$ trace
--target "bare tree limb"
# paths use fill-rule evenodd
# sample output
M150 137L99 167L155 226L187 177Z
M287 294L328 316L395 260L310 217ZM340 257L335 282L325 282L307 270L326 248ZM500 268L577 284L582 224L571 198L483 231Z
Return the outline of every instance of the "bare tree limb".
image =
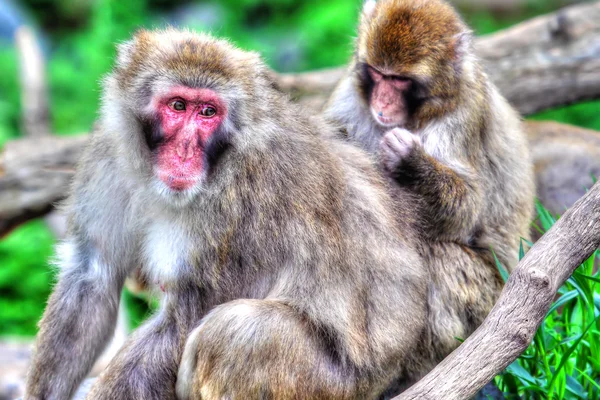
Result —
M73 137L23 138L8 143L0 154L0 237L7 234L12 228L35 217L42 216L51 209L53 204L64 198L79 155L88 139L87 135ZM555 122L527 122L525 125L534 162L538 195L544 205L554 213L562 213L578 199L593 183L592 176L600 177L600 132L593 131Z
M567 7L557 12L533 19L492 35L480 37L475 44L476 52L483 60L489 75L507 99L523 114L527 115L546 109L588 99L600 98L600 1ZM295 74L282 74L278 82L281 88L312 105L321 106L344 72L344 67L326 70Z
M600 178L600 132L554 122L536 122L530 121L525 123L525 128L528 136L530 151L534 164L537 195L544 206L554 214L562 214L584 195L587 189L592 187L596 178Z
M588 99L598 98L600 94L600 2L568 7L549 15L538 17L498 33L481 38L476 44L477 53L483 58L490 76L508 100L523 114L532 114L541 110Z
M45 65L41 50L34 33L28 26L20 26L15 33L15 45L19 55L20 67L21 74L20 75L22 92L21 96L22 106L22 115L23 133L27 136L42 136L50 134L49 123L49 115L48 98L45 74Z
M66 196L67 187L74 170L74 166L88 138L84 136L65 138L48 136L39 138L26 138L8 143L0 155L0 236L7 233L16 226L32 218L43 216L51 210L54 203L62 199Z
M488 382L511 363L527 348L546 314L559 288L580 264L600 246L600 184L596 184L591 190L560 218L550 231L537 242L518 265L511 275L498 301L484 322L464 343L424 378L394 400L418 399L422 400L431 399L459 400L470 398Z

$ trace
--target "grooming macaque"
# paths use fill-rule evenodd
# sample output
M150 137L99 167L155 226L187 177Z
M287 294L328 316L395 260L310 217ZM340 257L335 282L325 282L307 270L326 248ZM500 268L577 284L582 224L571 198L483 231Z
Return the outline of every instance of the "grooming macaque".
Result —
M69 217L69 237L59 248L60 275L41 324L34 358L28 379L26 399L69 399L112 334L123 282L129 273L142 264L142 274L162 292L160 312L133 334L89 393L88 399L173 399L235 399L374 399L392 382L419 363L417 350L426 334L426 287L423 267L417 250L412 193L392 199L370 158L359 149L335 138L331 128L315 116L290 103L275 89L267 68L255 54L238 50L226 42L202 35L169 30L156 32L142 31L120 47L116 68L105 80L99 125L79 165L67 209Z
M482 71L471 49L471 33L453 9L445 2L434 0L383 0L366 2L361 19L354 58L347 72L327 104L325 114L342 126L350 139L380 159L383 172L399 193L409 190L416 195L423 208L420 214L423 239L420 251L430 272L428 303L434 358L441 359L460 344L454 337L465 338L481 323L492 307L503 285L491 249L506 268L516 265L521 237L527 237L533 209L533 188L532 167L519 118Z

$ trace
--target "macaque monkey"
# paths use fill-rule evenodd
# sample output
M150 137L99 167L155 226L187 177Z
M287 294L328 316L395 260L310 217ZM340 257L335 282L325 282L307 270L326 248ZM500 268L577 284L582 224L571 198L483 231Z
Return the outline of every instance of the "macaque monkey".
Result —
M503 283L494 261L493 253L507 269L513 268L517 261L521 237L527 237L532 216L534 190L532 167L519 117L500 94L482 70L471 48L472 34L450 5L438 0L382 0L365 2L358 33L355 54L346 74L335 90L326 106L325 116L341 125L350 139L380 159L383 172L394 188L402 193L407 190L415 194L421 204L422 254L429 269L430 279L428 303L434 358L438 361L460 344L455 338L466 338L485 318L500 293Z
M43 317L27 385L26 399L69 399L111 336L124 280L137 266L162 296L160 311L132 335L90 391L89 399L174 399L261 399L369 399L378 397L392 381L419 363L417 350L426 335L426 281L417 248L412 193L391 197L372 160L358 148L335 138L335 129L291 103L275 89L268 70L256 54L240 51L224 40L169 29L165 31L140 31L132 40L120 45L115 69L104 81L101 115L97 129L77 169L68 204L69 236L59 248L60 276Z

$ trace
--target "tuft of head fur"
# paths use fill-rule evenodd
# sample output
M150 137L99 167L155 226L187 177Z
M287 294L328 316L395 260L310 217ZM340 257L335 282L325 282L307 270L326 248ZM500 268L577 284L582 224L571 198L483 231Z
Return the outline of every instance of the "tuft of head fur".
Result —
M114 75L123 90L134 90L140 88L149 76L166 75L169 79L190 87L212 87L237 82L247 91L253 90L254 84L253 74L266 74L266 68L257 53L240 50L224 39L218 39L206 34L169 28L155 31L139 30L132 39L118 46L118 56Z
M358 46L359 56L365 59L371 65L386 66L396 71L427 61L434 61L438 64L455 57L453 38L458 35L469 30L452 7L448 4L439 0L384 0L376 3L370 18L365 18L361 24Z

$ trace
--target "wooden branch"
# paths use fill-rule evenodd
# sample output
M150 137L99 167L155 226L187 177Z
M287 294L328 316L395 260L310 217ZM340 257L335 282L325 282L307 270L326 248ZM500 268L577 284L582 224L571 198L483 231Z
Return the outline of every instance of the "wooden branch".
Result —
M527 348L544 318L559 288L580 264L600 246L600 184L596 184L592 189L558 220L554 227L533 246L511 275L497 303L482 325L455 351L418 383L399 396L394 400L427 399L463 400L474 395L488 382L511 363Z
M536 18L509 29L481 39L477 42L476 51L484 60L491 78L510 102L523 114L532 114L541 110L584 100L598 98L600 94L600 2L566 7L553 14Z
M19 55L20 67L21 72L20 76L22 92L21 94L22 108L22 125L24 136L42 136L50 134L49 123L49 115L48 96L45 75L45 65L41 50L34 33L28 26L20 26L15 33L15 45Z
M491 78L510 102L522 113L526 115L545 109L600 97L600 1L568 7L554 13L536 18L495 34L479 38L475 45L476 52L482 59ZM331 91L344 72L344 67L326 70L296 74L282 74L279 80L280 87L311 105L322 106Z
M47 137L28 138L10 142L6 145L0 157L0 236L7 233L16 226L32 218L42 216L51 210L54 203L65 197L69 181L74 171L74 166L88 138L84 136L63 138L49 136Z
M600 132L554 122L536 122L530 121L525 123L525 128L528 136L530 151L534 164L537 195L544 206L554 214L562 214L584 195L587 189L591 188L594 183L594 178L600 178Z

